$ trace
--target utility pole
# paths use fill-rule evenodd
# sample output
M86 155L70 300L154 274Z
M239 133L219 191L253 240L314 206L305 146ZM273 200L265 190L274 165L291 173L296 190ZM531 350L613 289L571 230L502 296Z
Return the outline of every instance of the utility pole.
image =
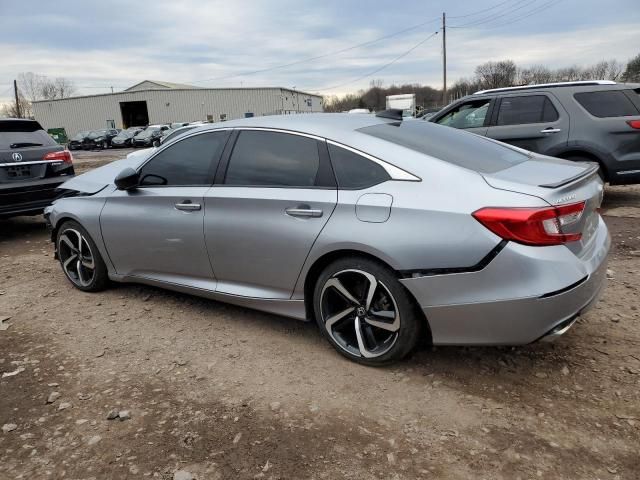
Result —
M14 93L15 97L16 109L17 118L22 118L19 99L17 84L17 82L14 78L13 85L14 83Z
M442 17L442 28L443 62L443 106L447 105L447 73L446 50L446 15L444 11Z
M109 87L111 88L111 93L113 94L114 93L113 88L113 86Z

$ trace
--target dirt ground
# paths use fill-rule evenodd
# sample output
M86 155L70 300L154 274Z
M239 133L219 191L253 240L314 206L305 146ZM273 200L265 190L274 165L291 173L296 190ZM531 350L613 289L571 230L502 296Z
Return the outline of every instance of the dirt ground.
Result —
M37 217L0 221L0 317L9 328L0 333L0 479L134 479L138 478L255 479L434 479L639 479L640 471L640 187L607 188L603 213L613 237L608 286L601 301L566 335L553 344L535 344L518 348L426 348L396 366L377 370L351 363L333 351L313 325L145 286L118 285L100 294L85 294L71 287L54 258L44 223ZM75 154L79 172L119 157L125 152ZM107 419L110 410L122 418Z

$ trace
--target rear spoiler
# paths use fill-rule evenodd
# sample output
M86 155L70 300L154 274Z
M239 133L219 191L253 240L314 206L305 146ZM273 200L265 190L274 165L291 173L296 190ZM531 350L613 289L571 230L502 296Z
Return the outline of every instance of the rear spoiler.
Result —
M598 163L592 162L580 162L585 164L586 167L584 171L574 176L567 178L555 183L543 184L539 185L539 187L554 189L574 182L592 175L598 171L600 167Z

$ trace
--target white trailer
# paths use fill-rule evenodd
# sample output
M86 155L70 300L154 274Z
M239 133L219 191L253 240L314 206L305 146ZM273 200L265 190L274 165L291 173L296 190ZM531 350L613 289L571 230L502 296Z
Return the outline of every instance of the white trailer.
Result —
M391 95L386 97L386 109L399 109L403 110L403 116L415 116L416 110L416 98L415 94L400 94L396 95Z

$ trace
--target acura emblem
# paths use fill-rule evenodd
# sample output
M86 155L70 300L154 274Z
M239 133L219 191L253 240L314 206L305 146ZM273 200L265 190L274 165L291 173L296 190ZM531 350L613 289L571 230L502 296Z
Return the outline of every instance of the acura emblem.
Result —
M12 154L12 158L15 162L19 162L22 161L22 154L16 152Z

